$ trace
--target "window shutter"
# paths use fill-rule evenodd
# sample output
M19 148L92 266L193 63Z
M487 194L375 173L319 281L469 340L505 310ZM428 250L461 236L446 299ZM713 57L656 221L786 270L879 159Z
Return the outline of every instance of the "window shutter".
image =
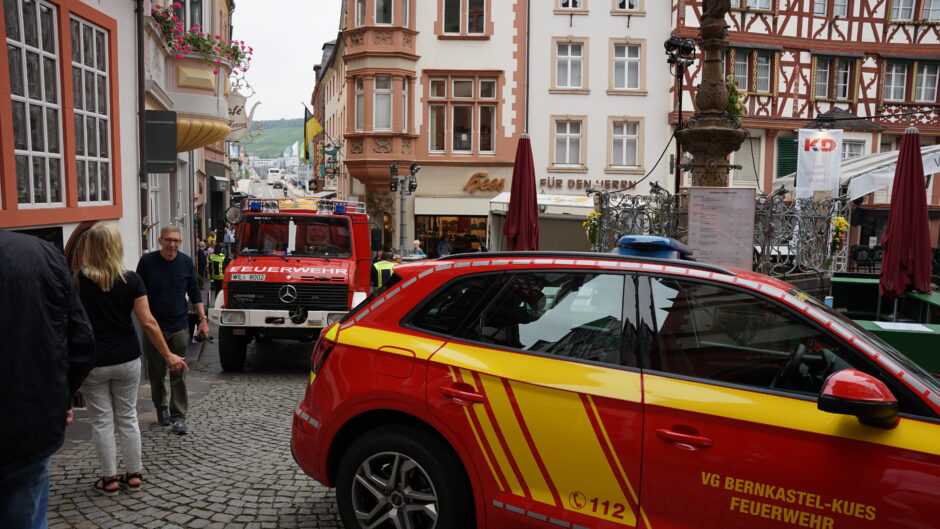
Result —
M776 177L779 178L796 172L797 168L797 158L798 154L797 143L797 138L778 138L777 143L777 168Z

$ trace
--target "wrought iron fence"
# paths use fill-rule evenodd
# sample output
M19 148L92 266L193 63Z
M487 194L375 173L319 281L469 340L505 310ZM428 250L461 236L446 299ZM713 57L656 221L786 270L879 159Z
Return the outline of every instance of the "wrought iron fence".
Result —
M833 242L833 219L840 217L847 218L849 202L844 198L819 200L811 199L791 199L782 188L769 195L759 193L755 206L753 270L773 276L785 276L803 272L822 272L845 271L848 265L848 248L844 241ZM675 196L654 182L649 195L634 195L613 191L592 191L600 217L594 251L607 252L614 248L619 237L626 234L667 236L683 241L688 239L688 195L685 191Z

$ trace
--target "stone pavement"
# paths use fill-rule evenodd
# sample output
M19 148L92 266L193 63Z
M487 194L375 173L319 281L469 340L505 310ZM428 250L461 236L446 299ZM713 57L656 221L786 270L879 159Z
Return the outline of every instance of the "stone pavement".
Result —
M186 374L190 392L189 435L177 436L157 423L146 380L141 385L139 412L144 465L144 486L133 494L123 489L117 497L104 497L91 489L99 470L84 409L77 412L76 423L70 426L66 445L52 458L49 524L51 529L111 527L132 528L340 528L333 492L307 477L297 466L290 455L290 429L293 409L303 396L312 343L276 342L249 347L250 371L243 374L222 374L215 345L208 345L199 366ZM186 359L194 369L198 346L192 345Z

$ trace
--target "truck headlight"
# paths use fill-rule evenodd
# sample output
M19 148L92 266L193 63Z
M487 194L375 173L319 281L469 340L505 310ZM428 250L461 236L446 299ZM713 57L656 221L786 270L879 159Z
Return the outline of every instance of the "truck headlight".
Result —
M331 325L341 320L345 315L345 313L330 313L327 317L327 326Z
M240 311L223 311L221 315L221 323L224 325L244 325L246 321L246 317L244 312Z

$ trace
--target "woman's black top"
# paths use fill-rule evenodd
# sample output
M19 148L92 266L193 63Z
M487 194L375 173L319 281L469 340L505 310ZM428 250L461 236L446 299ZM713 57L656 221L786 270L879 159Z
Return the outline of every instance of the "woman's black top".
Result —
M97 353L95 367L101 367L115 365L131 361L141 356L141 346L131 317L135 299L147 295L145 286L141 278L135 272L126 270L124 282L119 277L109 292L104 292L91 280L79 271L79 294L94 331Z

